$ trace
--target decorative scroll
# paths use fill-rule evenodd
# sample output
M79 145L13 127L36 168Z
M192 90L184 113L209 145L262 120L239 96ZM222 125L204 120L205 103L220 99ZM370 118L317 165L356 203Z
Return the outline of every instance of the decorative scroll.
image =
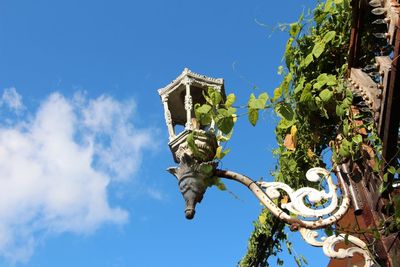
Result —
M333 182L329 172L322 168L312 168L305 174L308 181L315 182L319 182L323 177L326 181L328 186L328 192L322 190L318 190L310 187L306 187L295 190L290 187L286 184L281 182L258 182L259 186L264 189L269 198L273 200L279 198L281 194L279 190L286 192L289 198L288 204L281 204L282 208L286 209L293 214L303 217L308 218L320 219L322 217L330 214L336 210L338 206L338 198L336 193L337 187ZM329 201L328 206L323 208L315 209L310 208L310 204L315 204L323 202ZM305 205L307 201L309 205Z
M286 184L278 182L256 182L245 176L231 171L217 169L215 173L216 176L238 181L248 187L261 202L267 208L272 212L272 214L290 225L291 229L295 230L300 228L317 229L323 228L334 223L344 216L348 209L350 204L349 192L347 187L340 177L338 177L340 183L344 185L342 189L342 199L339 204L337 193L336 191L337 187L333 182L329 172L322 168L312 168L307 172L306 177L310 182L319 182L323 177L326 181L328 186L328 192L308 187L301 188L297 190L293 189ZM283 205L283 209L276 204L274 200L281 196L279 190L285 191L289 198L287 203ZM318 207L313 208L316 203L327 204L327 207L320 208ZM292 217L293 213L297 218Z
M319 235L317 231L302 228L299 230L306 242L313 246L318 247L322 247L325 255L331 258L336 259L342 259L349 258L353 257L355 253L360 254L364 259L364 267L368 267L373 266L374 262L372 257L368 250L366 245L363 241L358 238L354 236L348 235L347 238L348 242L354 246L347 248L341 248L335 251L335 246L339 243L345 242L346 238L344 234L335 235L327 237L322 237L321 240L317 240Z

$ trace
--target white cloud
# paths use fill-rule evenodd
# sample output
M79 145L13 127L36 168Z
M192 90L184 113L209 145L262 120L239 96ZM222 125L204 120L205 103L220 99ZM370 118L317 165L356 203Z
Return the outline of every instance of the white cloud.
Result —
M4 90L1 98L1 103L6 105L11 109L17 111L22 110L24 107L22 103L22 97L21 95L17 93L16 89L13 87L12 87Z
M83 233L91 233L104 223L126 223L129 214L121 208L111 206L108 200L108 184L131 178L138 169L143 150L150 145L151 132L147 130L139 130L133 124L134 102L121 103L108 96L101 96L96 99L88 100L81 95L70 100L55 92L43 102L35 114L26 116L32 118L13 122L12 126L0 122L0 255L12 261L26 261L33 253L37 240L48 233L55 234L64 232ZM3 101L16 110L23 105L20 97L7 97L12 95L19 96L14 88L6 89L3 95Z

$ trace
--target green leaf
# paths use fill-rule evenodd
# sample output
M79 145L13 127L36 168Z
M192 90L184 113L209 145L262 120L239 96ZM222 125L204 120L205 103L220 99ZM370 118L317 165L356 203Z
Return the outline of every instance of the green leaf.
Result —
M255 95L252 93L251 92L248 103L248 108L254 108L256 100L256 99Z
M313 62L314 58L312 53L311 53L309 54L308 54L304 60L304 65L306 68L309 64Z
M236 112L236 108L230 107L227 109L227 114L230 116L234 115Z
M291 37L295 38L297 36L301 29L301 27L300 23L296 22L297 23L292 23L290 24L290 28L289 33Z
M331 12L333 6L332 4L332 0L327 0L324 7L324 12L329 12L327 13Z
M200 167L200 172L207 175L211 174L213 170L213 166L209 164L201 164Z
M282 119L278 124L277 128L280 129L284 130L290 128L294 125L296 121L294 120L289 121L284 119Z
M272 99L271 98L271 102L274 102L279 99L282 95L283 91L282 92L282 87L277 87L274 91L274 95Z
M284 68L281 64L278 68L278 72L277 70L278 75L282 75L284 71Z
M288 121L292 121L294 117L294 112L290 105L286 103L281 103L277 105L275 111L276 109L276 113L282 118L283 118Z
M293 75L290 71L285 77L283 81L280 86L283 93L284 91L285 95L287 95L289 91L290 82L292 81Z
M328 90L329 89L324 89L324 90L320 92L319 96L324 103L325 101L325 103L330 101L331 100L333 95L332 91Z
M306 77L302 76L299 81L295 89L294 90L294 94L298 94L303 88L305 80L305 78Z
M226 101L225 100L225 105L227 108L231 107L236 100L236 98L235 94L232 93L228 95Z
M345 107L344 109L342 105L337 105L336 108L336 115L340 117L343 117L345 115L346 111Z
M363 139L361 135L359 134L355 135L352 139L356 144L361 144L363 141Z
M304 88L303 90L300 98L300 102L305 102L312 101L312 95L311 91L312 85L309 83L307 83Z
M248 114L248 118L251 124L254 126L257 124L258 118L258 109L250 109L249 107Z
M396 173L396 168L392 166L391 166L387 169L389 173L394 174Z
M290 37L292 38L289 38L286 44L286 46L285 50L284 55L286 58L289 57L291 49L292 49L292 44L294 40L294 38Z
M350 142L345 139L343 139L339 149L339 154L343 157L350 157L351 153L351 142Z
M326 83L328 86L332 86L337 84L337 81L336 76L332 75L327 75L326 79Z
M222 191L225 191L226 189L226 187L224 183L220 181L219 177L216 183L217 188Z
M349 133L350 127L347 120L344 120L343 123L343 133L346 137Z
M229 116L225 117L221 117L217 120L216 121L217 126L220 131L225 134L229 134L233 128L234 125L233 118L232 116Z
M349 243L349 239L348 241L349 235L350 234L346 233L344 239L345 246L346 245L350 244Z
M313 48L312 53L316 58L320 58L318 57L324 52L325 48L325 43L321 41L320 41L316 43Z
M212 105L213 105L213 101L212 100L209 96L208 93L204 92L206 91L204 89L202 92L204 99L205 97L206 102Z
M211 87L209 87L208 90L208 94L212 102L213 106L217 106L221 102L222 98L221 94L218 91Z
M265 92L263 93L261 93L258 98L258 100L259 100L263 107L264 109L266 105L266 103L269 98L268 94Z
M195 143L194 136L194 132L192 132L187 136L186 141L187 143L189 148L195 155L198 154L198 149Z
M206 114L210 111L212 107L211 106L207 104L204 104L196 108L195 109L196 113L202 114Z
M230 152L230 149L228 149L224 151L222 151L222 146L219 146L216 151L216 155L215 156L216 158L221 160L223 158Z
M262 214L259 215L259 218L258 218L261 225L264 225L266 221L266 215L262 213Z
M381 183L379 187L379 193L382 194L387 190L387 184L383 183Z
M326 43L328 43L335 37L336 33L335 31L330 31L328 32L324 35L323 40Z
M263 93L259 95L258 99L257 100L254 95L253 93L249 100L248 107L251 109L264 109L266 105L266 103L268 99L269 98L267 93Z

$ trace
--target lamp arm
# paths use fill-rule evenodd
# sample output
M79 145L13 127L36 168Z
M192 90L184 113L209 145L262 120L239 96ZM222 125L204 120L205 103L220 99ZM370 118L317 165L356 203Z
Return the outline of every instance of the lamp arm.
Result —
M294 190L286 184L278 182L257 182L244 175L232 171L226 170L216 169L214 174L219 177L236 181L248 187L261 202L268 209L277 217L281 220L290 225L291 231L299 230L302 236L306 242L313 246L322 248L325 255L334 259L340 259L351 258L356 253L361 255L364 259L364 267L372 267L374 263L373 258L365 242L354 236L341 234L337 236L334 235L317 240L318 232L314 230L323 228L334 223L343 217L349 207L350 202L348 185L343 178L339 168L337 168L337 177L342 187L343 198L339 207L337 207L337 201L336 188L328 171L322 168L312 168L306 174L307 179L314 182L319 181L321 174L326 180L329 188L329 192L319 191L313 188L306 187ZM285 191L288 195L290 199L288 203L280 205L285 209L295 214L299 217L307 217L312 219L310 221L292 217L277 205L274 203L273 199L277 199L280 195L277 189ZM323 199L329 199L331 202L327 208L317 209L314 211L303 204L306 197L309 202L317 202ZM335 250L336 243L346 243L346 239L351 242L352 246L342 249ZM333 210L333 213L329 212Z
M298 230L298 227L310 229L319 229L331 225L343 217L349 207L350 201L348 188L340 175L338 175L339 182L342 184L342 201L338 207L338 198L336 194L337 187L333 182L331 177L328 171L322 168L312 168L307 172L306 176L308 180L317 182L322 174L325 178L329 187L329 192L321 191L308 187L301 188L297 190L294 190L284 183L278 182L257 182L244 175L232 171L217 169L214 171L216 176L236 181L248 187L261 202L268 209L277 217L291 226L291 230ZM290 198L288 203L282 205L287 210L299 217L308 217L309 220L294 218L272 201L279 197L280 193L277 189L285 191ZM316 203L322 200L331 200L327 208L319 209L312 209L304 204L305 198L310 201Z

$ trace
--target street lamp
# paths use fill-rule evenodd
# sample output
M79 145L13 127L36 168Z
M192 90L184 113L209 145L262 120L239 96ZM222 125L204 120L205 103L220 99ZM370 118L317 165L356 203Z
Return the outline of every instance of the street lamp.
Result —
M180 165L176 167L171 167L167 170L178 179L179 188L186 202L185 215L187 219L193 219L195 212L195 207L202 199L207 187L206 179L216 176L236 181L248 187L261 203L266 207L277 217L289 225L292 231L299 230L306 242L313 246L322 247L327 256L333 258L347 258L352 257L354 253L360 253L364 258L365 266L373 266L373 261L365 243L356 237L340 234L317 240L318 234L315 230L327 227L342 218L349 208L350 202L347 174L338 166L336 170L338 181L341 185L342 194L340 202L337 193L337 187L331 177L330 172L322 168L312 168L306 174L306 178L311 182L320 183L323 178L328 186L328 191L307 187L301 188L296 190L284 183L278 182L257 182L244 175L227 170L216 169L218 164L214 159L218 145L215 126L212 119L208 125L200 125L195 116L194 108L195 104L204 104L206 100L204 94L210 86L225 98L223 79L217 79L194 73L186 68L179 76L167 86L158 90L162 100L165 118L169 135L169 146L175 162ZM345 249L335 250L335 245L345 240L350 242L355 246ZM288 198L288 202L280 207L276 204L276 200L281 197L283 192ZM198 149L194 154L188 142L193 142ZM325 205L317 206L318 203L325 203Z

